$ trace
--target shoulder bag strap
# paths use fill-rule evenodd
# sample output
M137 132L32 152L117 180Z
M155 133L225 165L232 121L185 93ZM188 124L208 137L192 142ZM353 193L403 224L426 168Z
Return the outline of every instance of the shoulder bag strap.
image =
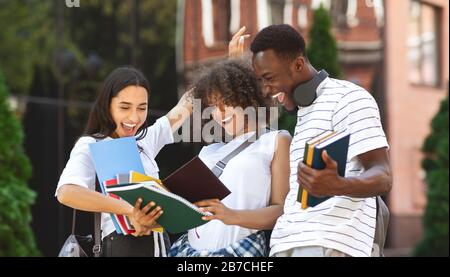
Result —
M97 212L95 212L94 215L94 244L93 249L94 257L100 257L101 251L101 213ZM98 191L99 187L97 176L96 177L96 185L95 190Z
M73 209L72 225L71 234L71 235L75 235L76 218L76 209Z
M94 255L94 257L100 257L101 253L101 213L99 212L95 212L94 215L94 245L92 250ZM95 191L100 192L101 192L99 183L97 175L95 177ZM95 137L93 137L97 143L99 139Z
M221 160L218 161L212 169L212 171L216 177L220 177L227 164L230 160L249 146L255 141L263 134L267 132L267 129L262 129L261 131L257 131L257 132L242 143L235 149Z

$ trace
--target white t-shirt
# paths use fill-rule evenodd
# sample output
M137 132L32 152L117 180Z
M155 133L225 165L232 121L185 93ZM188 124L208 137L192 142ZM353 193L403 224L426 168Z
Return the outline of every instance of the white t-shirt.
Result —
M271 131L260 136L260 138L230 160L219 178L223 183L232 193L221 201L228 208L241 210L246 209L255 209L267 207L270 203L271 187L271 164L275 149L277 135L281 131ZM234 225L225 225L221 220L213 220L203 225L188 231L188 238L192 247L198 250L216 250L227 246L258 231L258 230L249 229ZM227 144L221 143L216 143L202 148L199 157L210 169L219 161L240 145L244 141L254 134L254 132L250 132L236 138Z
M357 156L368 151L389 146L387 142L380 120L378 107L372 95L362 88L350 82L330 78L326 78L317 89L319 95L311 106L299 109L297 125L290 149L290 190L285 202L284 214L278 219L271 236L271 251L270 255L296 247L309 246L320 246L335 249L352 256L371 256L376 219L376 205L375 198L355 198L343 196L336 196L316 206L302 210L297 199L299 185L297 181L298 163L303 160L305 142L327 130L341 130L348 129L350 133L350 138L345 177L357 176L364 172L362 164L357 160Z
M95 191L95 168L89 148L89 143L96 143L95 139L89 136L84 136L77 141L71 152L70 157L60 177L55 194L56 196L60 187L65 184L72 184L81 186ZM148 127L146 137L136 142L143 150L140 155L146 175L159 178L159 170L155 158L164 145L174 142L171 126L167 117L163 116L156 121L154 125ZM102 237L105 237L115 230L109 213L102 213ZM112 139L109 137L104 140Z

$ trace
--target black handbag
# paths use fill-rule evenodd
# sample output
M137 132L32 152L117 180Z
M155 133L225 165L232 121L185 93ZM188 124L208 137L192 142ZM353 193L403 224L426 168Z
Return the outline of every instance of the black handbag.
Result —
M76 217L76 211L74 208L73 212L72 225L72 230L70 236L66 240L63 245L57 257L99 257L101 252L100 241L100 213L95 213L94 216L95 231L94 238L90 235L84 235L86 236L79 235L75 235Z

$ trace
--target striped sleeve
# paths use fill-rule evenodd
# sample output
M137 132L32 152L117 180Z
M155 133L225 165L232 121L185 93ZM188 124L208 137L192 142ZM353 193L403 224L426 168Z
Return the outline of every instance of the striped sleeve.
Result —
M349 145L348 160L349 160L363 153L380 148L389 147L387 141L381 122L379 110L376 102L371 94L364 90L359 90L354 92L345 94L340 100L335 109L332 118L333 130L339 130L348 129L351 135Z

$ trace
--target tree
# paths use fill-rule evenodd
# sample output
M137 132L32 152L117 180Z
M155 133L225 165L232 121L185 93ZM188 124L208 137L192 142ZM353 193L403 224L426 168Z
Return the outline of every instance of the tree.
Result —
M327 10L321 5L318 9L314 11L313 22L309 34L309 43L307 49L307 54L310 62L317 70L325 69L331 76L337 78L341 77L341 71L338 60L338 55L337 44L335 39L331 32L331 19Z
M97 84L88 79L97 89L103 79L116 67L130 64L142 70L150 83L151 95L150 108L161 110L169 110L177 100L177 85L173 80L176 73L175 62L175 33L177 5L177 1L173 0L161 1L146 0L132 1L125 1L114 0L110 1L84 1L82 9L66 9L67 16L65 25L69 34L67 39L78 48L81 64L91 54L97 55L102 62L98 77ZM72 88L68 93L68 97L72 100L92 101L96 94L92 89L85 90L86 76L81 76L74 81L75 86L68 86ZM132 2L136 3L137 7L133 8Z
M449 159L448 155L449 151L449 99L447 94L447 98L442 101L440 108L438 112L433 119L431 124L432 130L431 134L427 137L422 148L426 156L422 163L422 166L426 172L426 181L428 185L427 199L428 200L423 222L424 226L424 235L422 240L417 246L414 252L414 256L449 256Z
M31 165L24 151L22 144L24 136L19 122L10 109L8 103L8 97L9 93L4 80L3 76L0 71L0 173L0 257L7 256L35 256L39 254L30 225L31 219L31 213L30 206L34 203L35 193L28 188L27 181L31 175Z
M6 85L13 94L26 94L32 81L34 66L40 63L47 63L50 58L50 50L54 41L49 35L52 31L52 21L50 16L52 5L51 1L31 0L26 1L0 1L0 24L1 28L0 35L0 62L5 78Z

